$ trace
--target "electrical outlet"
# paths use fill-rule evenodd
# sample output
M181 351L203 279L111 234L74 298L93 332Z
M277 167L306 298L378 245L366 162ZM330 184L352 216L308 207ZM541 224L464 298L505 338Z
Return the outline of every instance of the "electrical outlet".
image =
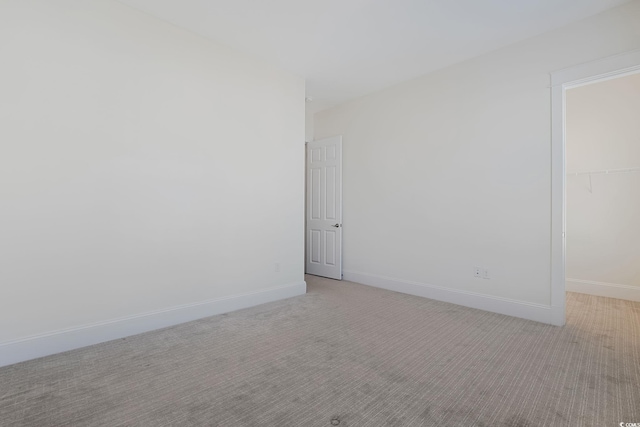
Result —
M482 270L480 267L474 267L474 277L479 278L481 278Z
M482 278L485 279L490 279L490 275L489 270L485 268L485 269L482 270Z
M280 272L280 263L275 263L275 272Z

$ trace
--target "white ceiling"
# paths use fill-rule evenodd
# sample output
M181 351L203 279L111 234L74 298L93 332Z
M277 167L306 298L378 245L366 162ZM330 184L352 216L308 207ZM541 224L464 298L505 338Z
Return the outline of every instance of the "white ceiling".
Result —
M584 18L629 1L625 0L118 0L123 3L179 26L268 61L307 80L307 95L315 100L307 106L316 111L481 54Z

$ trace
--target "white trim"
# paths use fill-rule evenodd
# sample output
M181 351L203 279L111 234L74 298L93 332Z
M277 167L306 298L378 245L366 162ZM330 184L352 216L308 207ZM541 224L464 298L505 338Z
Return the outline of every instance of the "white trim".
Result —
M183 323L219 314L226 313L304 294L306 293L306 282L285 285L259 291L229 296L190 304L186 304L169 308L61 330L0 343L0 367L24 361L142 333Z
M635 50L612 56L556 71L551 74L551 83L552 87L564 85L570 82L572 87L578 86L596 81L600 81L618 77L636 72L640 69L640 49Z
M552 129L551 164L551 234L550 238L551 248L551 266L550 283L551 303L560 313L560 324L564 325L566 321L565 264L565 187L566 181L564 131L564 90L560 87L552 87Z
M640 287L627 285L600 282L577 279L567 278L566 281L566 290L570 292L574 292L606 297L640 302Z
M545 305L532 303L448 288L422 283L370 274L344 270L344 280L398 292L446 302L473 308L521 318L560 326L558 308Z
M551 73L551 126L552 130L551 139L551 279L551 304L558 318L554 324L565 324L565 306L566 296L565 292L566 216L565 198L566 186L565 143L565 93L567 89L634 73L640 72L640 50L632 51L568 68Z

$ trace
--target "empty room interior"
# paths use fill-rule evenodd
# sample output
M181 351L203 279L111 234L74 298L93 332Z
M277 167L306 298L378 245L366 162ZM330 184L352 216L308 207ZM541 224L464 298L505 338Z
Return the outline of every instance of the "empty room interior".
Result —
M640 426L640 67L640 0L327 0L323 1L177 0L0 0L0 426L342 426L450 426L503 427L572 426Z

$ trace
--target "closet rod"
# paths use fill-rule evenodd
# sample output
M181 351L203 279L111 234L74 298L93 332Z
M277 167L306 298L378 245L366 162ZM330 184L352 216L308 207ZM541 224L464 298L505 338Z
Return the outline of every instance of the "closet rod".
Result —
M640 172L640 166L635 168L614 169L602 170L593 171L577 172L567 173L568 176L589 175L602 174L629 173L634 172Z

